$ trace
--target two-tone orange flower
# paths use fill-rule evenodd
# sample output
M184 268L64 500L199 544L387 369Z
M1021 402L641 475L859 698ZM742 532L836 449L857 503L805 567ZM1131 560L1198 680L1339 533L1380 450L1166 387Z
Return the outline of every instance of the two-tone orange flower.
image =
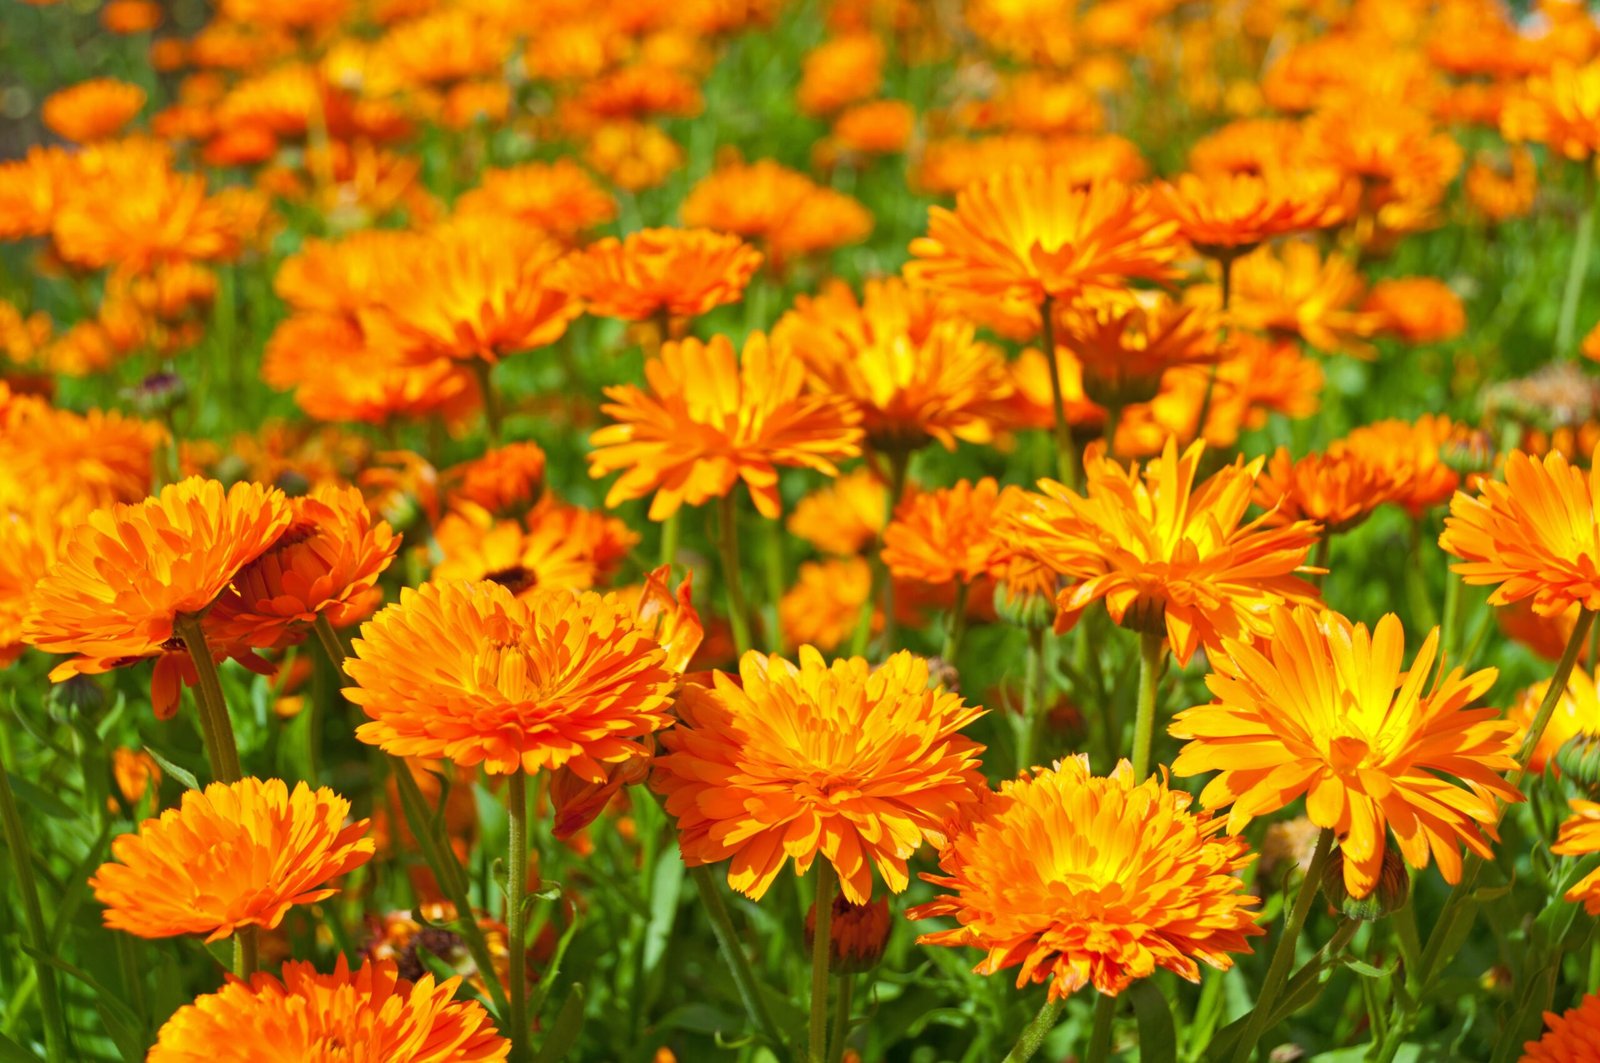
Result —
M888 488L882 477L866 466L843 474L801 498L786 523L788 531L824 554L846 557L858 555L877 540L888 520Z
M860 414L844 397L805 394L806 368L797 354L756 331L737 355L726 337L719 335L706 344L694 339L665 344L659 356L645 364L648 392L630 384L608 388L602 410L617 423L593 432L589 461L591 477L624 471L607 493L607 506L651 495L650 520L664 520L686 503L694 506L725 495L742 479L761 515L774 519L779 515L778 466L799 466L837 475L836 461L859 454Z
M141 824L137 832L112 840L113 861L102 864L90 882L97 900L106 907L105 925L146 938L205 933L207 942L220 940L245 927L276 928L292 906L317 902L338 892L327 883L370 860L375 844L365 837L368 820L347 824L350 803L324 787L314 791L302 782L291 791L282 780L247 779L185 792L181 805Z
M353 974L342 952L332 973L321 976L309 962L290 961L278 977L258 972L248 982L235 981L178 1009L163 1026L149 1056L150 1063L244 1063L265 1058L257 1050L267 1045L271 1058L306 1060L335 1058L355 1052L364 1058L423 1063L497 1063L508 1056L511 1043L498 1033L480 1003L455 999L461 978L436 983L431 973L412 983L401 979L393 961L369 961Z
M1600 693L1593 673L1582 667L1575 667L1568 678L1566 687L1527 761L1527 770L1538 773L1555 764L1557 754L1567 741L1579 735L1600 733ZM1550 679L1536 683L1518 693L1507 712L1507 718L1517 725L1519 743L1525 738L1549 689ZM1552 640L1551 657L1558 656L1568 640L1553 632L1559 642ZM1497 611L1497 618L1502 620L1511 609Z
M739 680L718 671L711 687L687 686L678 703L680 723L660 736L665 753L656 760L651 784L677 821L683 858L690 867L729 861L728 884L743 894L759 900L790 859L801 876L820 855L836 869L844 895L855 904L865 904L872 894L874 869L892 892L902 892L909 881L905 862L925 840L942 840L944 825L979 796L978 745L958 733L984 711L964 705L958 695L930 686L927 662L901 650L875 670L861 657L827 663L813 647L802 646L798 664L752 651L742 657Z
M81 82L53 93L45 99L40 110L40 116L48 128L62 138L80 144L88 144L117 135L142 109L146 101L146 92L137 85L109 78L97 78Z
M1578 856L1600 852L1600 803L1574 798L1570 803L1572 815L1560 825L1557 839L1551 846L1551 852L1559 855ZM1569 902L1582 902L1588 915L1600 915L1600 870L1596 870L1572 886L1563 896Z
M1101 453L1086 457L1087 490L1083 496L1053 481L1041 481L1042 495L1029 495L1013 518L1027 550L1058 572L1078 581L1061 592L1058 603L1065 620L1102 597L1113 621L1145 633L1166 634L1178 663L1186 663L1200 644L1217 650L1225 639L1248 640L1271 632L1269 613L1274 606L1316 601L1317 588L1296 574L1318 537L1318 526L1306 520L1271 529L1263 517L1243 521L1263 459L1245 463L1242 457L1199 485L1195 484L1205 447L1197 442L1181 452L1170 437L1160 456L1140 471L1137 465L1126 469Z
M1179 777L1217 771L1200 796L1205 808L1231 807L1227 821L1231 832L1304 796L1309 819L1339 836L1346 887L1353 896L1366 897L1376 885L1390 831L1407 863L1426 868L1430 852L1448 882L1460 880L1463 845L1487 859L1499 816L1497 802L1522 800L1500 773L1515 768L1515 728L1494 709L1468 707L1490 688L1498 675L1493 668L1466 675L1459 667L1434 677L1440 633L1432 630L1408 670L1403 664L1404 632L1396 615L1386 615L1372 631L1331 611L1274 609L1269 639L1251 644L1228 638L1210 660L1214 670L1206 682L1216 701L1179 712L1169 730L1187 742L1172 767Z
M1560 1014L1548 1011L1543 1013L1544 1032L1538 1039L1524 1043L1524 1054L1518 1063L1582 1063L1600 1056L1600 1044L1596 1038L1596 1031L1600 1029L1600 993L1592 993L1583 997L1577 1005Z
M1016 487L1001 488L994 479L985 477L976 483L962 479L950 488L918 493L902 502L883 534L883 560L894 577L936 585L957 582L969 584L989 572L1009 549L1002 536L1006 515L1020 506L1025 494Z
M629 610L613 596L545 589L519 599L497 582L435 582L402 591L401 598L364 625L345 670L356 683L346 693L370 718L357 729L357 738L397 756L443 757L465 766L481 764L491 775L568 767L586 780L603 781L607 765L646 755L638 740L671 722L667 710L674 683L660 646L638 627Z
M761 253L735 235L700 229L657 228L635 231L622 240L607 237L568 257L557 267L555 285L583 302L591 314L631 321L696 317L720 305L738 302L762 260Z
M1386 470L1337 445L1324 453L1312 453L1295 460L1283 446L1272 455L1256 482L1252 499L1266 510L1267 523L1276 527L1306 520L1322 525L1328 536L1357 526L1387 500L1391 482Z
M1264 932L1255 922L1257 898L1244 893L1238 871L1252 859L1242 838L1218 836L1222 821L1189 810L1191 796L1168 788L1160 777L1137 781L1127 760L1106 777L1091 776L1085 758L1072 758L1003 784L960 822L940 855L940 873L922 876L946 893L906 913L913 919L953 916L960 926L919 936L919 944L978 948L986 954L975 970L984 975L1019 966L1016 986L1049 981L1048 997L1061 1000L1086 985L1111 996L1161 968L1198 983L1201 961L1221 971L1232 967L1234 953L1250 952L1247 938Z
M1330 226L1341 222L1348 213L1340 182L1332 172L1313 170L1271 171L1265 174L1213 172L1201 175L1182 174L1173 182L1161 182L1152 190L1158 210L1177 223L1181 234L1202 254L1214 259L1228 260L1273 237Z

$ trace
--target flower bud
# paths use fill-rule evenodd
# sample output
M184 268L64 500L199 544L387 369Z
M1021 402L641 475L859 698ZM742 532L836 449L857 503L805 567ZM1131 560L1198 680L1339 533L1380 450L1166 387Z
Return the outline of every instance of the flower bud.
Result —
M829 966L832 974L860 973L869 970L878 964L884 952L891 927L887 899L880 898L858 906L838 893L833 900L830 928L831 944ZM814 903L806 915L805 938L807 954L811 951L814 942L816 913Z
M1600 791L1600 734L1584 732L1573 736L1561 745L1554 758L1555 765L1563 777L1569 780L1592 796Z
M1404 906L1409 897L1410 878L1400 854L1393 846L1385 846L1376 885L1366 897L1355 897L1346 888L1344 874L1344 857L1341 849L1335 849L1324 870L1321 883L1323 894L1330 904L1341 911L1346 918L1365 921L1376 920Z

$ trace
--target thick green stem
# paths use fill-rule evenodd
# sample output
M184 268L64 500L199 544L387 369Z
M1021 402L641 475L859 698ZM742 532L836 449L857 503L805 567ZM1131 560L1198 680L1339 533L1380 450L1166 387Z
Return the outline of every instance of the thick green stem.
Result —
M258 968L259 942L259 932L256 926L246 926L238 929L234 936L234 955L233 968L235 976L242 980L248 981Z
M690 876L694 881L721 952L749 1017L774 1050L788 1059L788 1051L762 995L748 959L740 945L728 908L721 895L709 866L701 865L689 869Z
M845 973L839 977L838 997L836 1002L833 1028L828 1055L828 1063L841 1063L849 1034L855 977L854 973Z
M940 656L945 663L953 668L965 633L967 605L970 587L967 582L958 580Z
M1558 359L1572 357L1577 353L1574 348L1578 310L1584 285L1587 279L1589 262L1593 239L1595 208L1595 187L1592 169L1585 164L1582 188L1583 204L1577 223L1576 241L1571 258L1561 301L1555 345L1555 355Z
M675 563L679 547L681 532L681 508L673 511L661 524L661 531L659 564L669 566Z
M831 946L831 920L834 897L837 887L837 877L832 864L825 856L816 860L816 871L814 901L814 927L812 954L809 1049L811 1063L827 1063L828 1005Z
M482 358L471 358L469 362L477 379L484 411L487 439L491 447L499 447L501 438L501 413L498 397L495 392L492 379L494 364Z
M1028 772L1035 766L1034 758L1041 719L1047 711L1045 689L1048 678L1044 665L1045 629L1035 628L1028 631L1028 646L1025 657L1024 696L1023 711L1018 732L1016 771Z
M1092 1015L1092 1024L1085 1055L1085 1063L1103 1063L1110 1058L1113 1037L1116 1006L1116 998L1105 994L1098 994Z
M43 1021L46 1051L50 1063L64 1063L68 1058L68 1040L55 969L45 958L50 954L49 934L34 876L31 850L8 776L12 760L8 724L0 725L0 763L0 822L22 904L24 922L30 946L37 953L32 958Z
M1054 300L1047 296L1040 307L1041 321L1041 342L1048 371L1052 395L1058 478L1068 488L1076 490L1079 482L1078 471L1079 465L1069 422L1066 413L1063 384L1057 356L1053 316Z
M1003 1063L1024 1063L1035 1055L1058 1022L1065 1005L1065 999L1048 999L1024 1029L1012 1048L1004 1058Z
M526 1063L528 1056L529 1027L527 1015L526 957L526 908L528 853L527 833L526 774L518 770L510 775L507 798L509 837L508 849L506 918L509 956L509 999L511 1054L511 1063Z
M1507 780L1514 786L1520 787L1529 761L1565 692L1573 670L1591 627L1595 623L1596 611L1581 608L1579 615L1542 701L1528 729L1517 755L1518 768Z
M192 615L178 615L175 624L175 631L184 644L197 674L196 697L201 723L201 731L214 781L227 783L235 782L243 777L234 732L215 663L203 632L200 617Z
M1135 780L1142 782L1149 773L1153 741L1155 713L1161 672L1164 661L1164 635L1157 633L1143 633L1140 640L1140 674L1132 757L1132 766Z
M1314 900L1320 889L1321 879L1333 849L1334 831L1325 828L1321 831L1310 863L1283 928L1255 1004L1247 1019L1233 1056L1234 1063L1245 1063L1253 1057L1257 1043L1266 1031L1278 999L1290 975L1298 941Z
M737 504L735 495L731 490L719 500L719 549L730 624L737 653L741 656L752 647L749 623L749 611L743 588L737 533Z

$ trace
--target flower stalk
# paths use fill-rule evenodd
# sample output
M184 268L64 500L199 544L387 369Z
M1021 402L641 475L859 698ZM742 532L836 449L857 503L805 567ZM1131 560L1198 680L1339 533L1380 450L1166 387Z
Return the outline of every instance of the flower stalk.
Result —
M220 683L220 678L198 615L179 615L175 622L175 631L183 642L197 673L196 698L207 757L214 781L229 783L238 781L243 775L231 720Z
M730 491L719 499L719 528L718 541L729 619L736 650L741 656L752 647L748 606L743 587L737 535L737 509L735 495Z
M526 961L525 955L527 876L528 863L526 773L517 771L510 774L507 799L509 836L508 852L506 918L508 945L510 950L509 979L509 1017L511 1048L510 1059L515 1063L527 1063L529 1028L527 1008Z
M814 907L815 915L811 962L811 1002L809 1036L810 1063L828 1063L828 1005L831 945L831 925L834 896L837 891L837 877L832 864L827 858L823 857L816 860Z

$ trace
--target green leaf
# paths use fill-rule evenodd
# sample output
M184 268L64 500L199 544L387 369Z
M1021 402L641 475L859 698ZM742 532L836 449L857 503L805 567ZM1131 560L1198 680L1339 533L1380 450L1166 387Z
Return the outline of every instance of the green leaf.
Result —
M1357 974L1367 978L1378 979L1384 978L1394 972L1395 968L1394 963L1384 969L1353 958L1346 958L1342 964Z
M194 775L176 764L158 751L155 747L147 745L145 749L166 774L189 789L197 790L202 788Z
M0 1034L0 1063L40 1063L39 1057L35 1055L5 1035Z
M584 1023L584 992L581 984L574 984L538 1054L535 1058L535 1063L549 1063L566 1058L578 1039Z
M1140 1063L1174 1063L1177 1053L1176 1032L1168 1000L1150 979L1140 979L1132 984L1126 992L1132 1003L1138 1024Z
M647 975L655 970L665 954L677 913L685 871L679 850L674 846L666 849L658 859L653 875L650 899L650 912L643 943L643 968Z
M73 809L49 791L28 780L8 770L7 775L16 798L21 802L46 815L56 819L75 821L81 818Z

